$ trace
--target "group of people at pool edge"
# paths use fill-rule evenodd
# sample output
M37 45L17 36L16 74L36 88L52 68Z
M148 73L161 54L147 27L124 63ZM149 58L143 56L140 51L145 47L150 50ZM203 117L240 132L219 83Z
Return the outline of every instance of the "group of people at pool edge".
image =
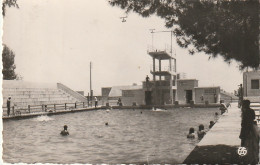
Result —
M257 164L259 160L259 133L257 123L257 121L255 121L255 112L254 110L250 108L250 101L248 100L243 100L241 106L242 104L241 113L242 111L241 118L241 128L239 137L241 140L241 147L245 147L247 150L247 156L242 158L242 161L246 164ZM198 139L201 140L204 136L208 130L205 131L203 125L199 125L199 129L197 132ZM190 127L189 132L189 133L186 138L193 139L195 138L195 129ZM227 111L230 106L229 104L228 106L226 106L220 107L221 114L222 114ZM214 121L210 121L209 129L212 128L215 123ZM215 113L215 117L219 114Z
M200 141L203 138L207 131L212 128L218 119L218 114L216 111L215 116L215 121L210 121L209 128L208 130L205 130L204 129L204 125L202 124L199 125L199 130L197 132L197 136ZM219 102L221 103L219 110L221 111L221 115L226 112L228 112L228 108L232 106L231 105L230 103L224 104L224 102L223 101ZM196 138L195 137L195 130L192 126L189 130L189 132L187 136L187 138L192 139Z
M205 135L207 131L207 130L204 129L204 125L202 124L199 125L199 131L198 129L197 134L198 140L201 140ZM195 139L196 135L195 134L195 130L192 126L189 130L189 132L187 136L188 139ZM210 121L209 128L210 129L214 126L215 122L214 121ZM217 121L218 117L218 113L215 113L215 118Z

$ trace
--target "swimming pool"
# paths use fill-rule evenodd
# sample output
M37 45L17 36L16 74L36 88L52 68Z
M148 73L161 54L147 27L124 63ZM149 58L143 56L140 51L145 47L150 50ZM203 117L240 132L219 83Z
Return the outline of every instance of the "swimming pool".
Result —
M14 163L22 162L25 163L107 163L182 163L183 161L198 142L198 140L190 140L186 138L189 128L193 127L197 130L199 124L204 124L207 129L209 122L214 119L214 113L219 111L215 108L181 108L177 109L164 111L138 110L111 110L107 112L104 110L72 113L52 116L42 116L35 118L20 120L11 120L3 122L3 162ZM68 125L69 136L64 137L59 134L65 124ZM104 124L108 122L108 127Z

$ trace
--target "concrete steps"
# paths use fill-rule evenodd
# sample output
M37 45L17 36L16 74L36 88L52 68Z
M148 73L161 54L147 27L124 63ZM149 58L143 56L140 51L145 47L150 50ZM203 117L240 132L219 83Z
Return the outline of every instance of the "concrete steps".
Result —
M4 80L3 83L3 88L2 92L3 100L3 109L4 113L3 114L5 115L7 111L7 106L6 101L10 95L12 99L11 103L11 107L14 107L15 110L23 109L27 109L29 104L32 107L37 105L41 106L42 105L71 103L80 102L80 101L68 93L67 93L61 89L57 89L57 84L47 84L47 85L43 83L35 83L12 80L7 80L9 81Z

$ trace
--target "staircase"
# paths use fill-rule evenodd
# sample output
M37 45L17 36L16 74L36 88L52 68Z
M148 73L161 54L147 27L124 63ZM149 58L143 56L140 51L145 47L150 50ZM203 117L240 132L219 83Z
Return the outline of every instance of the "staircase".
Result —
M79 94L75 92L70 89L70 93L66 92L66 91L59 88L58 88L57 84L53 83L54 84L35 83L13 80L3 80L3 88L2 92L3 96L3 110L6 111L6 101L10 95L11 97L11 108L13 105L16 110L24 109L28 109L28 105L33 106L39 105L60 104L71 103L80 102L84 102L84 96L80 96L82 97L82 99L75 97L73 92L77 94ZM5 111L4 114L6 113Z

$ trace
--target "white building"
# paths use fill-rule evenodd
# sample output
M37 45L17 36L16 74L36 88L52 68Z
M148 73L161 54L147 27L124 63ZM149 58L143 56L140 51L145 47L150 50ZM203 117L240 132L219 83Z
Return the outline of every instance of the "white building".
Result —
M244 99L247 99L251 101L252 102L260 102L260 70L256 70L258 71L254 71L244 72L243 75L243 93Z

